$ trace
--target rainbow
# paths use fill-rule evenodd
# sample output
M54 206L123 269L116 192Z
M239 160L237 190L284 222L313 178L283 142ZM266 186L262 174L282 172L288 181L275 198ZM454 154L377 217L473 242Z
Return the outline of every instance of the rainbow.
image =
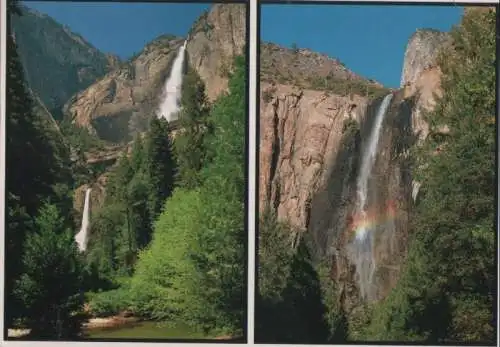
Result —
M377 227L385 225L390 222L395 220L396 216L396 210L395 203L391 201L387 203L386 208L382 212L378 212L373 210L364 211L353 216L348 218L347 232L349 233L349 242L354 237L358 240L363 240L366 236L367 233L373 230Z

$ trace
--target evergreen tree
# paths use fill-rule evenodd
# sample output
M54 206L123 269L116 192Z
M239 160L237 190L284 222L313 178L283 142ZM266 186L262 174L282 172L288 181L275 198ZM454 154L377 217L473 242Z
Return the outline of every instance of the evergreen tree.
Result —
M77 314L83 309L83 296L79 294L82 283L82 270L79 260L73 233L70 229L64 228L64 220L59 214L55 206L47 204L42 207L39 215L35 221L37 232L28 236L22 260L23 266L23 273L17 282L15 292L24 305L27 318L27 324L33 336L39 338L50 338L61 339L76 336L79 332L82 317Z
M149 194L148 205L151 222L153 222L160 212L167 198L171 195L173 188L175 174L176 170L174 161L172 157L169 126L167 121L163 119L153 118L147 136L146 144L145 169L149 182Z
M152 243L140 255L132 282L133 309L157 319L169 319L186 322L208 332L237 335L242 333L245 313L245 257L244 246L246 238L244 227L244 194L245 180L244 171L245 91L245 61L239 58L235 72L230 81L229 93L220 97L216 102L210 114L211 122L216 126L214 132L204 144L209 144L214 155L210 163L205 162L200 173L200 186L193 188L178 187L166 202L166 206L155 224Z
M405 268L396 288L376 310L367 334L367 339L402 340L419 340L434 344L445 342L454 343L471 342L494 343L496 336L494 305L496 299L495 230L495 203L494 198L495 176L495 125L493 121L495 113L495 47L495 10L471 10L466 12L459 27L452 30L453 46L441 55L440 66L444 74L442 81L443 95L439 100L434 111L427 116L432 129L426 143L416 154L418 170L417 179L424 183L413 224L414 234ZM451 130L446 135L438 130L445 124ZM443 150L437 155L433 154L438 146Z
M73 222L70 211L72 204L69 188L72 184L71 172L69 158L69 151L60 134L50 121L40 114L34 111L34 103L25 82L23 70L12 33L11 24L13 15L21 15L17 1L8 1L9 13L7 27L7 44L6 135L5 143L6 147L6 258L5 271L6 307L5 326L11 326L14 318L19 316L23 310L13 296L13 283L19 278L21 271L21 254L24 241L33 230L33 218L41 206L41 201L48 198L64 213L64 226L71 226Z
M178 169L176 180L176 185L183 186L188 188L197 186L200 182L200 177L199 173L206 159L206 155L203 142L208 130L208 125L207 118L210 110L205 92L205 87L203 82L194 69L190 69L184 78L182 90L182 97L181 102L182 108L179 119L179 126L181 130L173 143L173 147Z
M270 211L265 211L260 221L259 234L259 265L258 278L259 288L256 300L256 340L261 343L326 343L331 333L327 324L327 312L327 308L323 302L319 276L311 262L309 254L304 242L300 241L298 246L294 246L292 241L296 231L283 223L278 223L274 214ZM336 334L336 342L342 342Z

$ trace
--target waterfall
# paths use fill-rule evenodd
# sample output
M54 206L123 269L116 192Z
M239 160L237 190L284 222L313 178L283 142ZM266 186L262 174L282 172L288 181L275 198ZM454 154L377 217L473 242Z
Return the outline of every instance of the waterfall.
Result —
M421 183L417 181L412 181L412 197L414 202L416 202L421 185Z
M82 221L81 228L78 234L76 234L75 239L77 243L80 250L81 251L85 251L86 247L87 239L87 234L90 216L90 196L91 188L88 188L86 191L84 206Z
M158 117L166 118L169 122L178 119L179 104L182 90L183 71L185 52L187 42L186 40L183 45L179 49L178 54L175 59L169 76L165 84L163 92L163 100L158 111Z
M357 187L356 215L358 216L359 222L355 231L355 236L351 244L348 245L348 252L349 256L356 267L356 273L361 295L365 299L370 299L370 291L376 266L373 251L374 235L376 223L370 220L367 211L368 183L371 176L377 153L379 139L383 121L393 96L392 92L386 96L379 107L370 136L362 154L360 171L358 176Z

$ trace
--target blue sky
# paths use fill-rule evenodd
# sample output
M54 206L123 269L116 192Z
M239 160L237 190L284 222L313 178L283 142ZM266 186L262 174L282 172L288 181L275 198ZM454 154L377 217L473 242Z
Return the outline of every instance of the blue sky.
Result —
M338 58L350 69L356 73L368 78L372 78L388 87L399 87L404 53L409 37L419 28L431 28L447 32L454 24L458 24L464 8L456 6L348 5L297 5L263 5L261 11L261 40L289 47L294 43L300 48L306 48Z
M72 31L81 35L97 48L106 53L112 53L126 59L139 51L150 41L163 34L171 34L181 36L186 36L193 23L205 10L209 8L211 4L183 3L185 4L174 3L170 4L166 3L93 3L31 2L24 3L29 7L50 16L60 23L69 26Z
M349 68L360 75L374 79L389 87L399 87L400 78L405 47L410 36L417 28L431 28L446 31L459 22L463 9L457 6L335 5L262 5L261 18L261 34L263 40L290 47L294 42L299 47L311 49L339 59ZM143 48L145 44L162 34L170 34L185 36L193 23L211 4L177 3L90 3L30 2L26 5L52 17L59 22L68 26L103 52L116 54L122 58L127 58Z

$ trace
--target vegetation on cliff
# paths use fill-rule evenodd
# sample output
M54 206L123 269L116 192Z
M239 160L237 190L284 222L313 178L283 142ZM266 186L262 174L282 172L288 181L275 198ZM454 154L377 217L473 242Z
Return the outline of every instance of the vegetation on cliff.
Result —
M342 96L348 96L354 94L371 98L375 98L381 95L387 94L388 90L374 81L366 79L353 73L349 70L339 61L318 53L307 50L303 53L295 46L289 49L268 43L263 43L261 47L260 70L260 80L271 83L290 84L306 89L318 90L322 90Z

